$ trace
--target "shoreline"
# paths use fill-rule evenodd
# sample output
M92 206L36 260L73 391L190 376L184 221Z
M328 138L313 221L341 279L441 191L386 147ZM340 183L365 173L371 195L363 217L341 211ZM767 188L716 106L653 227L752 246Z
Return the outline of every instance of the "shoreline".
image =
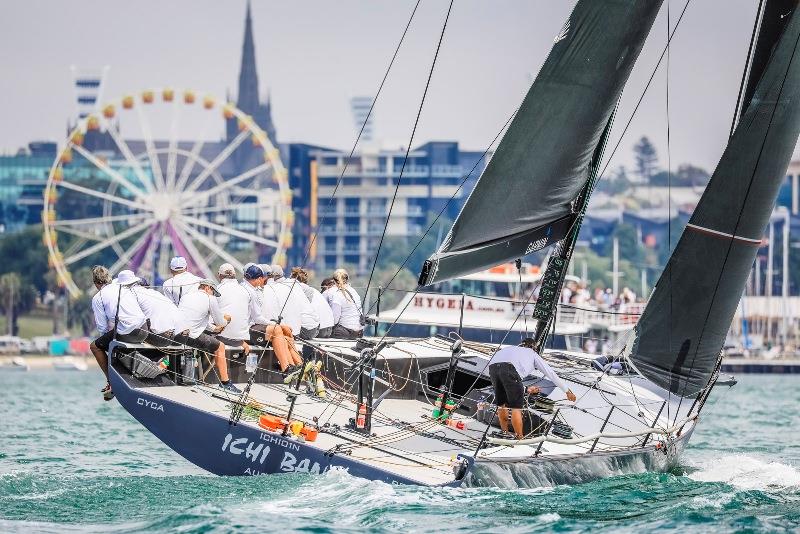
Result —
M740 358L727 358L723 360L721 369L722 373L745 374L800 374L800 359L772 360ZM0 355L0 367L8 365L10 366L14 358L23 357L30 370L41 370L54 369L56 364L61 362L65 363L72 362L85 364L90 368L98 368L97 361L90 355L56 356L44 355Z

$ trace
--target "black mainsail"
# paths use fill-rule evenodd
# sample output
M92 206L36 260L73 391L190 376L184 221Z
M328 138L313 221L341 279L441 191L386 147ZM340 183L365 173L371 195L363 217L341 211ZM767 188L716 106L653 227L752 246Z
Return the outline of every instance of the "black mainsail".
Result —
M592 160L622 91L661 5L661 0L580 0L555 40L555 44L512 122L441 247L425 263L419 281L422 286L477 271L519 258L563 239L577 217L575 203L590 178Z
M797 1L777 0L766 5L747 86L738 124L711 179L663 272L626 348L630 360L643 375L656 384L683 397L694 397L706 386L712 374L760 244L800 131L800 13L796 11Z

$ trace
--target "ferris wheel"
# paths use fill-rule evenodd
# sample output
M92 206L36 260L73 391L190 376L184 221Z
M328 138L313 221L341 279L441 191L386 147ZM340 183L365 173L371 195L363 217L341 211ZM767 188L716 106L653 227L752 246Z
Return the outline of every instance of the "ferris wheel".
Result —
M166 88L125 95L98 108L99 112L81 119L71 133L51 168L44 192L43 239L60 284L74 297L82 292L72 277L77 269L98 263L108 266L113 274L126 267L149 279L167 276L170 256L183 255L194 273L210 277L219 263L228 262L241 270L246 261L285 263L285 251L291 245L293 217L288 176L277 148L255 121L231 104L207 95L200 97L195 91Z

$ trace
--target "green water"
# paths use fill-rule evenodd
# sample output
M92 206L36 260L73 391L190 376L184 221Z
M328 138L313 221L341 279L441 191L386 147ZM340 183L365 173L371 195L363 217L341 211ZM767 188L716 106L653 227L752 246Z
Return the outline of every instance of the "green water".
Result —
M722 532L799 530L800 522L800 376L740 376L741 383L728 392L716 391L679 468L674 473L621 476L579 485L511 491L484 488L438 489L391 486L333 473L319 477L292 475L234 478L212 477L180 458L134 421L116 402L104 403L98 392L103 383L95 370L84 373L40 372L0 374L0 532L262 532L266 531L345 532L381 531L426 532L466 531L495 532L595 531L601 529L629 532L670 531Z

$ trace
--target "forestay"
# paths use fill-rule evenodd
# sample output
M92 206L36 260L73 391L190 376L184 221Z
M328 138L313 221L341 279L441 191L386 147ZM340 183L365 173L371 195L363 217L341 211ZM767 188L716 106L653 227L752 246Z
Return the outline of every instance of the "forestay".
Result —
M659 9L662 1L624 0L604 1L580 0L555 39L555 44L502 140L440 249L425 262L419 283L425 285L477 271L518 258L556 242L564 237L575 217L573 203L588 180L592 157Z
M800 56L797 52L800 35L800 16L794 8L797 3L781 0L766 6L748 84L755 90L746 92L740 120L712 177L656 286L655 290L626 348L633 363L644 376L665 389L684 397L695 396L706 386L713 372L772 210L800 131Z

